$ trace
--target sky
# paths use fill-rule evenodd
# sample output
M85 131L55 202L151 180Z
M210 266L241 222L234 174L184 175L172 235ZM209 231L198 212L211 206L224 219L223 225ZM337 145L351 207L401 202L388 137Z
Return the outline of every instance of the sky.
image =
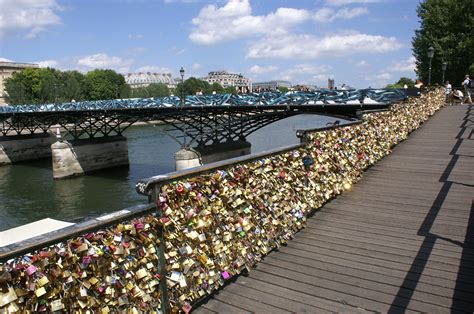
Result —
M98 68L110 68L122 73L143 72L171 73L179 78L179 68L184 67L186 77L205 77L209 71L222 70L242 74L255 82L274 80L288 80L293 84L308 84L327 87L327 78L333 78L338 86L344 83L357 88L380 87L396 82L402 76L415 78L415 62L411 49L411 40L420 23L415 11L420 0L0 0L0 60L37 63L41 66L85 72Z

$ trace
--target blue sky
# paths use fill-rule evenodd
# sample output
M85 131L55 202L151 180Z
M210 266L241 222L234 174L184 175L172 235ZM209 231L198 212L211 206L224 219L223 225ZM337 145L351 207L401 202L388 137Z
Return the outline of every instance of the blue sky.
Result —
M334 78L338 85L345 83L355 87L380 87L397 80L402 76L415 78L414 61L411 51L411 39L419 25L416 13L418 0L172 0L0 0L0 58L20 62L33 62L62 69L75 69L86 72L95 68L111 68L124 74L137 71L170 72L176 77L182 65L186 70L186 77L192 76L201 77L214 70L225 70L244 74L254 82L275 79L289 80L293 83L312 84L326 87L328 78Z

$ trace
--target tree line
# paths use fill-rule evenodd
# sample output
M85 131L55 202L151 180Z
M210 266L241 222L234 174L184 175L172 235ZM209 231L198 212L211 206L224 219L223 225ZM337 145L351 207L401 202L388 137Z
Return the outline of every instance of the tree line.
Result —
M33 104L76 101L121 98L129 97L130 93L130 87L126 84L123 76L111 70L103 70L99 69L83 74L77 71L62 71L52 68L27 68L22 71L14 73L12 77L6 80L5 85L6 97L7 103L15 105L18 104Z
M219 93L235 93L235 87L224 88L218 83L209 84L208 82L192 77L177 85L175 89L171 89L163 83L153 83L147 86L132 88L126 83L124 76L112 70L97 69L84 74L77 71L62 71L52 68L28 68L21 71L14 73L12 77L5 81L6 100L10 105L29 104L58 103L76 101L113 99L163 97L172 95L176 96Z

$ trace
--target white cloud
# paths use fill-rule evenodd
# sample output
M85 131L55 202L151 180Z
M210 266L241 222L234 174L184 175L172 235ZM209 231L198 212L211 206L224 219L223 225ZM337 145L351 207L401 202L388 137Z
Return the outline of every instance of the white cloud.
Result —
M183 54L186 50L185 48L179 48L175 46L173 46L168 50L171 52L177 55Z
M194 70L200 70L202 67L202 65L198 63L195 63L190 67Z
M59 64L56 60L42 60L44 61L40 61L36 62L40 68L48 68L46 67L54 68L58 68Z
M172 3L194 3L200 1L198 0L165 0L163 1L167 4Z
M386 86L390 81L392 79L392 75L390 73L384 72L380 72L380 73L368 75L365 76L365 80L369 82L369 86L373 87L374 88L382 88Z
M329 77L330 78L333 76L326 74L320 74L312 76L312 80L316 81L314 82L322 83L322 82L326 83Z
M310 12L302 9L284 8L278 8L276 11L264 16L255 16L251 14L252 10L248 0L230 0L227 4L219 8L214 5L208 5L201 9L197 17L193 18L192 23L195 26L189 37L195 43L207 45L233 40L259 34L278 33L285 33L292 27L310 18Z
M14 61L9 59L0 57L0 62L14 62Z
M91 69L102 68L112 69L122 73L129 72L130 65L133 63L133 60L120 58L115 56L110 56L104 53L99 53L97 54L91 55L80 58L77 62L78 65Z
M265 67L257 65L253 65L249 70L250 73L258 75L258 74L262 74L276 71L278 68L277 66L271 65Z
M369 66L369 63L367 61L363 60L362 60L356 63L357 68L358 67L365 67Z
M144 38L145 37L141 34L130 34L129 33L128 38L134 40L139 40Z
M247 53L247 58L269 58L292 59L313 59L325 56L329 57L349 55L362 52L367 53L381 53L400 49L403 45L394 37L388 37L358 33L352 33L326 36L321 38L310 35L288 35L276 37L268 36L251 45Z
M384 1L382 0L326 0L326 3L327 5L338 6L356 3L375 3Z
M150 66L143 66L136 69L136 72L144 72L161 73L172 73L172 72L169 68L156 66L152 66L148 65Z
M332 66L328 65L321 65L309 64L305 63L303 64L298 64L292 67L281 73L282 79L291 81L298 80L299 83L304 83L311 84L315 81L320 82L327 80L328 77L332 77L329 72L332 70Z
M331 22L337 19L351 19L358 16L369 13L368 12L367 8L359 7L351 9L345 8L336 11L330 8L323 8L319 10L315 13L313 17L317 22L326 23Z
M414 72L416 67L416 58L413 56L411 56L411 57L406 60L405 60L398 62L393 63L393 64L389 69L390 71L397 72Z
M26 38L33 38L43 31L49 26L61 24L61 20L55 11L61 10L61 7L57 4L55 0L0 0L0 37L19 31L27 31Z

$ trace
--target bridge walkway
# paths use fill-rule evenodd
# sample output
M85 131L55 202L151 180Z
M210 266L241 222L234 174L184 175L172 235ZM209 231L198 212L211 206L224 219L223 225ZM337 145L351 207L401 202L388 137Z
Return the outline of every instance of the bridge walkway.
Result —
M285 246L270 254L247 276L240 276L196 309L195 313L223 312L228 313L252 312L263 313L298 312L320 313L327 312L413 312L474 312L474 306L474 118L474 106L447 106L436 114L418 130L412 133L408 140L395 147L392 154L367 171L361 181L350 191L329 202L308 220L307 227Z

